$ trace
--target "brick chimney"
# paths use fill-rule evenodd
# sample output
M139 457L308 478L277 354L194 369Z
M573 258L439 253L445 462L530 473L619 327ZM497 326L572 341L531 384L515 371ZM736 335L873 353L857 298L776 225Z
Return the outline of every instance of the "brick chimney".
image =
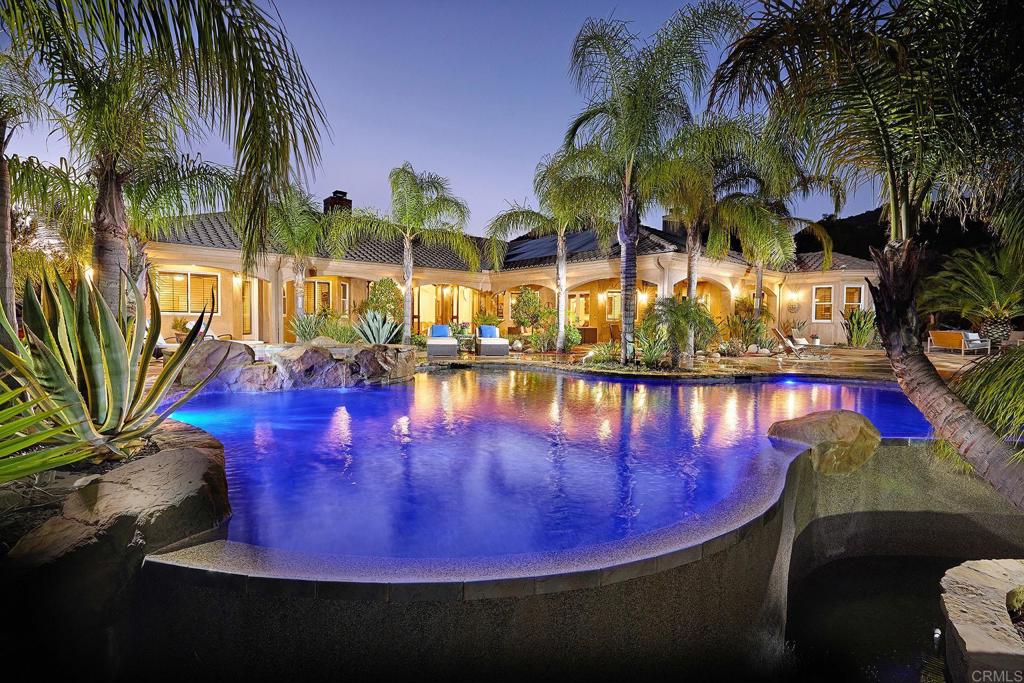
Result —
M340 190L334 190L331 195L323 200L323 208L325 213L338 209L351 211L353 204L351 199L347 198L347 192Z

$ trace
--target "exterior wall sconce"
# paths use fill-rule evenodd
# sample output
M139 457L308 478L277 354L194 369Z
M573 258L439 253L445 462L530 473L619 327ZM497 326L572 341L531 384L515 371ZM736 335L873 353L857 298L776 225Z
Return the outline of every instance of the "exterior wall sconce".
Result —
M800 304L792 300L787 306L787 311L792 314L798 313L800 309Z

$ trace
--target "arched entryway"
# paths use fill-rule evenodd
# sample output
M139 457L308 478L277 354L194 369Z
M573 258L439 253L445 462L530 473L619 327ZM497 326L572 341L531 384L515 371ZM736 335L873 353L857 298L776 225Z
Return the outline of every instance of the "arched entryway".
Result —
M473 327L473 319L479 312L487 311L491 298L490 293L464 285L439 283L437 284L423 284L414 288L413 301L413 328L416 333L425 334L429 331L430 326L435 324L454 326L465 323Z
M733 309L732 294L728 286L715 280L699 278L697 282L697 299L706 306L714 320L720 319L731 313ZM673 294L678 297L686 297L688 288L688 281L684 279L676 283L673 288Z
M584 344L608 341L619 341L621 333L622 302L620 280L616 278L604 278L576 284L568 290L568 321L580 328ZM657 286L652 282L640 280L637 287L637 319L642 318L655 301L657 294Z

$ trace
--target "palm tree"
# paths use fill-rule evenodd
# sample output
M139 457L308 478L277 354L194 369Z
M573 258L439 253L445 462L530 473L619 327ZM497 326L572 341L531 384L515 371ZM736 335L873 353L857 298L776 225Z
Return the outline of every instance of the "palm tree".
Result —
M156 208L166 221L189 211L181 209L215 208L227 200L228 190L222 182L203 186L205 193L179 193L177 202L166 196L150 196L157 187L162 194L168 178L208 180L217 176L212 165L204 165L201 160L179 155L181 131L188 132L198 96L182 86L177 69L167 67L152 56L145 55L124 60L94 60L87 54L63 83L61 95L66 112L57 117L58 125L67 137L73 155L80 159L96 189L92 228L94 282L108 304L118 300L121 272L132 271L128 244L132 234L149 237L158 227L156 220L139 220ZM181 196L194 200L191 206L182 206ZM128 207L134 206L137 210L134 217ZM136 201L125 200L130 193Z
M708 113L698 120L681 127L669 141L667 154L655 163L647 180L652 193L667 210L669 219L685 228L687 251L687 300L696 301L700 259L707 235L710 257L721 258L728 250L731 236L757 221L764 222L766 217L758 197L746 188L755 179L751 161L756 144L756 134L752 119L727 117ZM695 335L692 329L687 336L686 352L691 362L695 351Z
M124 203L121 191L126 175L136 171L135 162L151 151L156 157L176 150L179 143L195 140L214 129L232 143L238 180L234 201L238 203L244 268L250 270L265 247L268 204L275 191L287 185L293 176L319 161L319 128L326 123L317 94L283 28L259 0L185 0L127 3L117 0L0 0L0 26L16 49L32 53L59 98L73 108L64 121L75 125L68 131L72 144L90 155L98 189L95 211L97 283L107 301L116 295L117 270L126 264ZM144 91L150 99L132 96ZM152 80L139 82L143 73Z
M323 252L338 253L337 230L342 214L335 212L322 213L311 195L299 187L288 187L271 203L269 221L271 238L276 246L292 258L295 278L294 316L305 315L305 277L313 258Z
M233 186L235 176L228 168L190 157L175 158L165 156L143 159L122 186L129 244L135 245L132 261L125 270L144 294L147 280L143 275L147 267L144 251L146 242L173 229L182 216L197 206L214 206L225 202ZM57 165L46 164L33 157L26 159L12 157L12 195L17 202L53 228L61 243L72 274L85 269L89 263L88 254L93 248L93 218L97 195L96 177L86 169L78 169L63 158Z
M811 224L788 216L787 200L799 190L816 186L803 172L791 149L777 143L753 117L730 117L707 111L701 118L680 128L668 143L668 154L655 164L648 179L654 195L667 210L669 219L685 228L687 248L687 299L696 300L700 258L704 250L712 258L722 258L728 251L733 236L740 241L744 254L756 269L755 316L760 316L763 297L763 273L766 266L778 267L792 260L795 250L793 235ZM686 346L689 361L693 360L695 335L691 331ZM830 257L831 241L826 243L826 252Z
M990 253L958 248L945 262L941 271L924 280L919 304L923 311L938 313L944 312L955 313L977 325L984 336L997 344L1008 337L1013 319L1024 315L1024 265L1009 252L1002 250Z
M695 297L679 298L673 296L656 299L654 311L659 323L665 327L669 339L672 367L678 366L680 354L685 343L691 362L694 355L692 351L697 333L706 338L714 334L717 327L710 313L704 305Z
M1012 447L950 390L924 353L920 340L921 325L915 302L923 246L917 237L922 216L929 210L945 208L989 221L1018 256L1024 252L1024 184L1019 156L1024 140L1024 79L1015 50L1023 22L1013 2L935 2L923 0L893 4L859 0L832 2L800 0L788 3L764 2L752 28L732 45L712 84L712 100L738 93L741 106L761 98L788 116L795 128L812 140L816 168L854 183L880 178L889 224L889 241L884 250L872 252L879 271L879 283L870 283L881 338L900 386L936 429L1001 495L1024 508L1024 471L1011 465Z
M571 73L580 90L589 98L587 106L570 124L565 136L565 147L572 147L582 140L601 149L605 153L604 176L615 179L619 189L618 241L621 249L620 286L622 294L622 363L631 362L634 352L634 329L636 313L636 250L639 237L640 217L651 199L644 181L651 168L664 153L666 139L676 127L690 122L689 91L699 91L706 77L706 47L727 31L740 26L743 13L732 3L710 0L680 11L649 40L642 42L623 20L588 18L574 40L571 58Z
M488 224L487 233L492 245L492 261L496 270L502 262L507 241L516 234L529 233L535 237L554 235L556 240L557 350L566 353L565 343L566 337L568 288L566 279L567 257L566 239L568 234L594 229L600 243L607 249L613 229L611 221L607 218L614 210L615 197L614 188L588 172L587 159L572 149L563 149L555 154L544 157L538 165L535 173L534 188L540 204L539 211L517 203L498 215Z
M417 243L450 249L472 269L479 269L480 255L475 242L463 232L470 212L465 202L453 194L448 179L430 172L417 172L408 161L390 171L391 209L389 216L370 210L339 213L339 248L342 253L361 240L399 241L403 244L404 344L410 344L412 332L414 248Z
M15 284L13 278L12 194L8 150L13 135L17 128L40 118L45 108L43 101L41 79L33 64L31 56L7 49L0 52L0 311L5 311L10 320L15 320Z

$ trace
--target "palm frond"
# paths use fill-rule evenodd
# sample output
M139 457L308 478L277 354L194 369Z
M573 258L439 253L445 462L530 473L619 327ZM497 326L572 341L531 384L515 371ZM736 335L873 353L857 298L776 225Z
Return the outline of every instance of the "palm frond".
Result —
M319 161L319 133L327 124L318 95L291 42L278 20L257 0L182 0L172 3L154 0L126 3L116 0L57 0L24 3L19 0L0 0L0 21L15 46L34 50L42 66L63 81L83 84L76 91L89 91L93 69L80 56L89 55L116 60L149 55L181 75L173 81L175 97L187 92L193 108L186 118L219 132L231 144L239 183L243 264L248 271L266 247L268 204L275 193Z

